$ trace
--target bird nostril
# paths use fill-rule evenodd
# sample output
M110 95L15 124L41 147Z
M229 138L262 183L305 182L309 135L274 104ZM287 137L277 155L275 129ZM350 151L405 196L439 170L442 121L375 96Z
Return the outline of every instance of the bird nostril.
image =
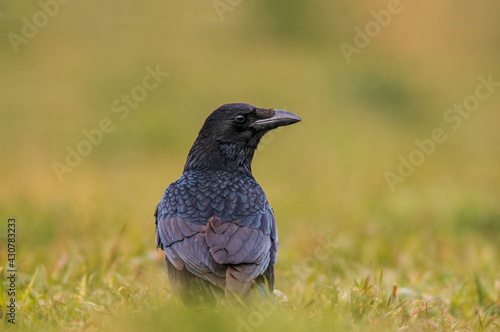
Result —
M273 109L260 109L260 108L256 110L255 113L257 116L258 117L262 119L270 118L270 117L274 116L275 113Z

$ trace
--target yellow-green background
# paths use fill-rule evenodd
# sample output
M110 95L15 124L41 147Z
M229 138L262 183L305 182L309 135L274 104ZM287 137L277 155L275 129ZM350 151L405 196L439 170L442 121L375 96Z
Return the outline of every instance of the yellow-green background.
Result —
M18 313L16 328L94 329L125 328L237 330L239 317L222 304L216 311L187 312L171 294L161 254L155 251L153 212L167 185L179 177L188 151L205 117L218 106L232 101L285 109L302 116L303 122L266 136L254 159L253 171L276 213L281 244L276 269L276 287L289 298L255 329L337 328L342 329L394 329L407 326L413 329L494 329L500 325L500 87L456 131L443 121L443 112L474 93L480 75L500 82L500 5L499 1L433 0L401 2L402 11L348 64L339 46L342 41L353 45L354 29L374 20L369 11L386 9L388 1L307 1L303 0L235 1L221 21L211 1L70 1L16 53L7 38L9 32L21 34L23 16L29 19L41 9L37 2L2 0L0 9L0 156L1 275L4 286L1 302L5 304L7 217L17 217ZM385 171L397 172L399 154L406 157L416 148L414 140L429 138L434 128L444 128L449 138L392 193L384 177ZM117 127L60 183L51 166L54 161L64 163L66 145L74 148L84 137L81 131L94 129L106 116ZM111 111L111 102L143 82L147 65L170 73L124 121ZM318 259L321 239L328 239L329 256ZM397 299L386 305L394 283L399 287ZM296 266L306 266L307 273L297 273Z

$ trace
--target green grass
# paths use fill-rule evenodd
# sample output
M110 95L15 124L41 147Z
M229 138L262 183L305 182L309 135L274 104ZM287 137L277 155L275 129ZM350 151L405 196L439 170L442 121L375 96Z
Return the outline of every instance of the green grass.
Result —
M131 230L126 227L115 229L106 241L86 240L78 241L76 236L59 248L33 254L53 263L32 263L34 270L30 271L19 265L17 329L78 330L96 329L151 330L166 327L187 330L271 330L279 328L298 330L322 329L372 331L404 328L410 330L496 330L500 325L500 279L496 263L498 259L498 234L488 234L489 230L463 228L463 219L455 225L445 227L419 224L402 226L390 222L367 225L351 225L324 227L320 233L301 224L295 229L286 226L282 240L276 274L279 304L261 303L245 308L221 302L214 308L187 309L172 293L166 275L162 254L155 251L149 238L136 243ZM23 257L31 250L21 243ZM143 233L152 233L152 219L149 219L149 231ZM470 211L469 218L478 218ZM0 275L5 281L5 270Z
M430 235L415 231L412 236L391 232L367 235L362 229L350 230L345 229L324 237L296 236L294 242L295 249L291 248L292 242L285 240L281 250L290 253L281 256L277 269L277 287L286 297L278 297L279 304L264 303L244 308L235 308L233 304L220 303L214 308L186 309L171 292L160 255L145 246L134 253L123 249L123 240L118 236L106 250L76 250L76 243L69 252L60 253L59 261L49 267L39 263L34 273L19 273L17 327L21 329L116 329L127 330L168 328L219 330L233 330L239 326L250 326L251 330L270 330L278 328L288 328L296 330L323 329L354 330L381 330L401 328L412 330L494 330L500 326L500 283L497 272L491 269L492 256L499 249L485 242L480 249L471 245L465 253L464 244L453 236L443 239L442 234ZM362 247L374 254L371 263L363 259ZM358 255L354 255L348 248L357 248ZM464 256L457 257L449 252Z
M264 2L245 0L220 22L211 1L138 3L71 1L16 54L6 38L0 38L0 184L0 330L134 331L139 330L278 331L282 330L397 331L496 331L500 329L500 137L500 88L454 130L443 119L443 112L475 92L479 75L500 81L498 62L499 5L446 1L403 2L405 9L348 64L339 49L340 42L353 42L355 25L361 27L371 18L370 11L387 8L387 1L331 3L298 1ZM167 185L179 177L190 146L208 113L226 102L247 102L264 107L284 108L302 116L303 122L266 136L254 160L253 171L275 211L281 240L276 269L277 304L263 303L245 308L222 302L213 308L186 309L173 294L167 279L162 252L155 249L153 212ZM383 172L397 170L399 154L406 157L415 149L415 139L427 139L434 128L443 128L450 137L392 193ZM110 118L116 128L59 183L50 163L64 162L66 145L74 148L84 137L82 130L94 129L103 118ZM113 101L142 83L147 66L158 66L171 74L122 120L110 109ZM16 217L17 315L15 327L7 321L7 220ZM0 5L0 36L22 31L22 15L31 18L40 8L37 2L19 1Z

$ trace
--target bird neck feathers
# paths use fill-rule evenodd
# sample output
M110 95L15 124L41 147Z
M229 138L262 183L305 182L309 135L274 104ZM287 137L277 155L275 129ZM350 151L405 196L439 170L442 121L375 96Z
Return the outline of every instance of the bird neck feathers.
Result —
M251 165L256 147L256 145L246 144L237 145L237 144L228 142L212 141L208 143L198 139L193 145L189 153L184 170L185 171L193 169L227 170L247 173L251 173Z

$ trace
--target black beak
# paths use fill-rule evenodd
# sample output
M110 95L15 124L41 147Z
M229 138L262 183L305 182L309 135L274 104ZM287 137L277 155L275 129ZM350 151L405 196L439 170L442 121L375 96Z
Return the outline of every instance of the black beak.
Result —
M282 110L274 110L274 115L268 118L256 120L251 126L257 130L271 130L281 126L285 126L293 124L301 121L300 117L290 112Z

